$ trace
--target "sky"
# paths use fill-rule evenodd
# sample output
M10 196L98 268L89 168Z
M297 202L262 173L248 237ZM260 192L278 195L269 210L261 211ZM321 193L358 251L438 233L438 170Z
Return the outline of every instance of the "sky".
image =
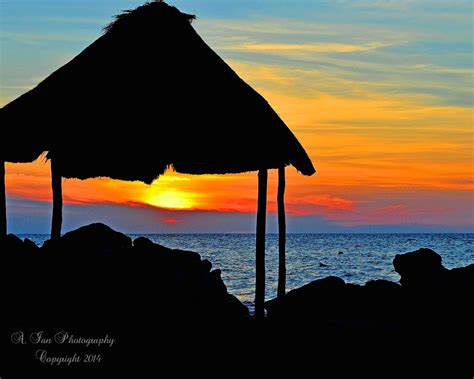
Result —
M305 147L317 170L312 177L301 176L293 167L287 168L286 206L289 233L348 232L474 232L473 153L474 69L473 64L473 10L471 0L353 0L312 1L308 0L176 1L168 3L198 17L192 24L200 35L239 75L265 97ZM64 231L99 220L126 233L252 233L255 228L257 173L194 176L178 174L170 170L151 185L107 179L63 180L64 210ZM0 0L0 107L35 86L55 70L73 58L102 34L102 28L119 12L141 5L143 1L127 0ZM49 233L51 213L50 167L43 157L32 164L6 164L6 182L9 232L17 233ZM268 231L276 231L276 173L272 170L269 177Z

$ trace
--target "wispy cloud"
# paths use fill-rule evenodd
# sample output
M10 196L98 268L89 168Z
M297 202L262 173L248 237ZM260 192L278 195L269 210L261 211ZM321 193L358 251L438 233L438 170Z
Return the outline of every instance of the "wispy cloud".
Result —
M331 43L294 44L272 43L247 43L231 47L230 50L238 50L262 52L284 53L295 52L327 53L345 53L369 51L386 47L391 46L391 44L378 42L370 42L363 44L353 44Z
M6 41L14 41L26 44L35 44L46 41L51 42L92 42L99 36L94 34L70 34L47 32L39 33L17 32L8 32L2 31L1 40Z

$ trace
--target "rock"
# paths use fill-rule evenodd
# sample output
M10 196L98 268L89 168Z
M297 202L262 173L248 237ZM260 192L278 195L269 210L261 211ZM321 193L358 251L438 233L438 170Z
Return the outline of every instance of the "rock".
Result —
M75 325L89 317L88 310L93 309L97 322L109 323L113 319L119 323L146 324L150 327L161 320L171 322L180 319L186 322L213 320L236 320L248 317L248 309L237 299L228 293L227 288L222 279L220 270L212 270L212 263L202 259L196 251L172 250L141 236L132 242L130 238L102 224L92 224L68 233L56 241L50 241L35 255L36 259L29 259L30 255L25 255L23 273L25 277L20 298L25 299L24 304L36 304L36 299L41 299L43 308L48 309L40 316L52 323L63 317ZM43 299L30 290L41 282L41 288L66 300L56 303L53 298ZM34 244L11 235L3 241L11 246L16 246L14 250L23 249L25 245L32 249ZM34 312L27 312L18 305L18 314L29 314ZM14 279L4 275L5 283ZM11 265L4 263L5 272Z
M151 240L145 237L137 237L133 242L133 244L134 248L139 249L144 249L142 250L153 248L154 244Z
M221 277L221 270L217 269L215 269L209 273L208 280L208 287L213 296L222 297L220 296L225 296L227 293L227 289Z
M444 296L448 305L443 307L445 311L452 315L458 325L462 325L461 321L463 318L467 325L472 325L472 320L474 316L474 312L472 310L472 301L468 300L474 292L474 264L467 265L469 266L458 268L454 268L448 271L448 279L444 289Z
M441 256L427 248L405 254L397 255L394 261L395 270L401 275L401 285L385 280L372 280L363 285L347 283L336 277L329 277L314 281L300 288L291 291L282 297L265 302L269 324L275 323L282 331L288 325L292 327L291 335L299 333L307 338L308 333L315 332L314 338L318 338L320 333L324 331L331 340L342 334L354 335L363 338L369 335L390 339L394 337L403 339L412 336L433 336L438 339L452 335L465 336L472 332L472 306L469 300L474 292L474 264L465 267L448 270L442 265ZM471 341L466 337L465 342Z
M358 305L365 310L368 317L379 319L395 319L403 313L406 305L402 301L404 294L402 286L393 282L385 280L370 280L363 287L362 299L360 300Z
M200 263L202 272L206 273L210 273L212 269L212 264L209 260L205 259L207 260L202 260Z
M14 258L20 258L21 256L35 252L39 248L30 240L26 238L24 242L17 236L13 234L8 234L5 238L0 241L0 246L2 253L6 252L10 256Z
M432 250L426 248L422 248L416 251L403 254L397 254L393 261L395 271L399 273L401 277L400 282L403 286L408 287L417 288L436 287L440 285L446 278L447 269L442 266L442 260L441 256Z
M315 317L320 318L329 317L329 314L337 313L340 306L344 301L345 295L345 281L335 276L330 276L323 279L316 280L297 289L288 292L284 297L271 300L265 303L265 308L267 309L269 317L278 319L287 318L303 318L307 319Z
M5 238L1 240L1 242L2 250L14 254L15 252L19 252L23 251L24 246L22 241L20 238L13 234L8 234Z
M390 281L384 280L370 280L363 286L367 289L375 292L379 292L381 295L388 292L398 292L402 289L400 285Z
M21 246L22 242L22 240L17 236L13 234L8 234L2 241L4 244L14 246Z
M223 298L223 306L225 314L231 319L245 319L249 318L249 311L247 307L242 303L233 295L227 293Z
M16 311L10 315L14 319L24 317L35 323L67 323L86 326L101 323L109 327L110 322L116 325L137 325L149 329L175 322L181 326L195 323L236 321L248 318L248 308L228 292L219 270L212 270L212 264L195 252L176 249L172 250L141 236L132 242L129 237L102 224L92 224L67 233L58 240L47 241L40 250L31 240L21 241L17 236L10 235L1 241L2 249L7 245L10 254L0 254L0 279L9 296L7 303ZM21 271L10 269L21 263ZM44 291L55 296L39 296ZM23 277L20 283L17 278L20 272ZM9 283L17 283L11 291ZM32 310L42 308L41 314ZM23 251L34 252L26 254L18 253Z
M344 290L345 284L344 280L340 278L331 276L325 278L314 281L298 289L293 290L287 293L286 297L291 300L296 299L301 300L305 298L310 299L310 298L315 299L319 297L330 297L339 293Z
M338 254L338 255L342 255L345 253L343 251L339 251Z
M474 264L471 264L465 267L449 269L449 278L452 286L455 287L460 288L469 293L474 293Z
M115 231L108 226L101 223L94 223L64 234L58 241L51 241L43 247L48 250L61 250L57 252L64 254L70 252L77 252L83 255L85 254L101 252L104 253L109 253L116 250L132 248L132 242L131 238L122 233Z
M172 258L176 265L180 266L182 268L198 268L201 262L201 258L199 254L195 252L176 249L172 249Z
M165 254L167 258L172 252L172 250L166 247L159 244L153 242L149 239L145 237L137 237L133 242L134 250L143 253L148 254L155 254L155 258L159 259L164 257ZM161 254L158 258L156 254Z
M23 242L24 247L29 250L33 252L38 250L40 249L34 242L27 238L25 238Z

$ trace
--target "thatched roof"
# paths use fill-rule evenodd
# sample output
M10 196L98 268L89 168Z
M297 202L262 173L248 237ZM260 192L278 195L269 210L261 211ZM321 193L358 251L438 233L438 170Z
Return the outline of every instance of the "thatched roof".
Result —
M37 159L46 149L44 126L33 121L35 117L41 117L40 113L47 110L39 108L39 102L31 101L33 93L30 91L2 108L0 108L0 125L2 125L2 138L0 138L0 161L5 161L15 163L24 163L31 162ZM28 109L28 114L23 110Z
M236 173L291 164L307 176L314 173L313 165L297 139L265 100L239 77L197 34L190 22L194 17L183 13L163 2L151 2L119 16L105 30L104 34L71 61L52 74L32 90L5 107L13 107L18 113L29 114L31 109L42 109L40 116L31 114L31 122L40 128L57 129L59 134L48 133L47 151L61 160L64 177L84 178L102 176L128 180L140 180L149 183L171 165L179 172L195 174L210 173Z

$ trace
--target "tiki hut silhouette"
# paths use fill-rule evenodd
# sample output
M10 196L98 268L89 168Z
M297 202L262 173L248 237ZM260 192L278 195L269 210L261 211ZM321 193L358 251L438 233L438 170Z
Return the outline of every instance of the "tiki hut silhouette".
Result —
M47 125L49 130L57 131L37 140L40 146L35 146L19 160L3 154L4 161L32 161L38 152L47 151L51 162L53 197L52 239L58 238L61 232L62 208L61 177L85 179L95 177L107 177L124 180L138 180L149 184L171 166L178 172L188 174L222 174L258 171L258 197L256 251L256 317L263 316L265 277L265 236L268 169L279 169L278 205L280 244L279 294L284 293L285 214L284 210L285 166L292 165L304 175L312 175L315 171L310 159L297 139L264 98L243 81L198 35L191 25L194 16L183 13L161 1L151 2L117 16L113 22L104 29L104 34L77 56L48 77L35 88L4 107L0 119L7 111L13 121L16 114L27 114L33 125Z
M8 132L4 134L0 141L0 239L5 237L7 233L6 206L5 179L5 162L18 163L28 163L36 160L44 151L46 136L42 128L38 128L32 125L32 114L38 115L42 112L47 110L41 108L39 103L30 99L35 95L30 91L4 107L0 109L0 123L4 128L8 128ZM29 114L24 112L25 109L32 113Z

